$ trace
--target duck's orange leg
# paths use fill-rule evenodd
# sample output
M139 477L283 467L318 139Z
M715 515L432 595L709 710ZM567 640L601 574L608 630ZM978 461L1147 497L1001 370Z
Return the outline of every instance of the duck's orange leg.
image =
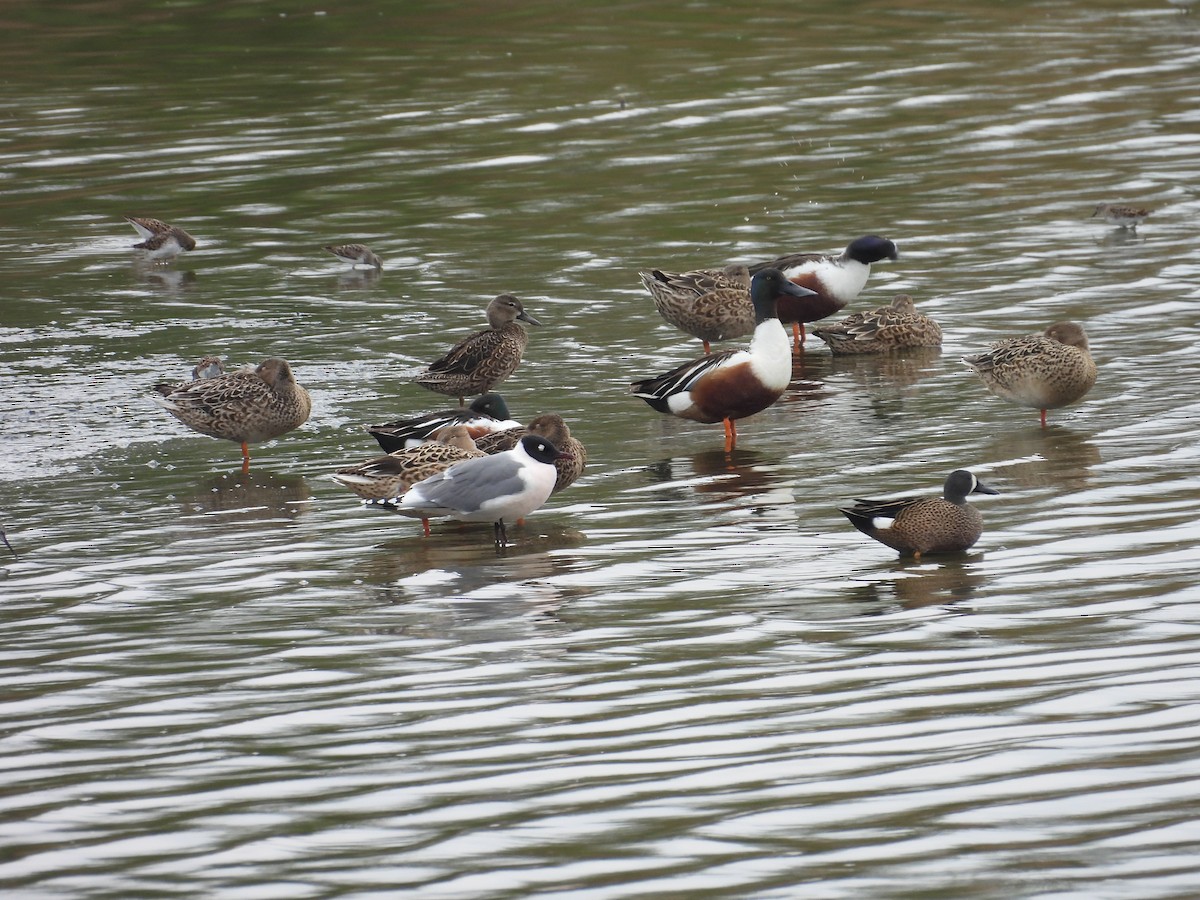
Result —
M737 436L734 420L726 417L723 421L725 429L725 452L730 453L735 448Z
M243 459L242 466L242 472L245 473L249 471L250 465L250 456L248 444L247 442L243 441L241 447Z
M431 534L430 526L428 518L422 518L421 520L424 532L424 536L429 537Z
M707 340L702 340L705 355L710 355L711 351L710 342Z
M1040 409L1040 419L1041 427L1045 428L1047 424L1046 417L1047 413L1047 409Z
M802 348L806 338L806 333L802 322L793 322L794 348L794 352L799 352Z

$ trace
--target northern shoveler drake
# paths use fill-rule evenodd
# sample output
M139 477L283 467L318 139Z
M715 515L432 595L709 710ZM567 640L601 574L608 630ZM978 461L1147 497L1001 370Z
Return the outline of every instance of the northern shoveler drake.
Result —
M1081 325L1073 322L1059 322L1050 326L1042 333L1004 340L993 344L986 352L962 358L993 394L1011 402L1040 410L1041 426L1046 427L1046 410L1064 407L1081 399L1093 386L1097 377L1097 367L1090 353L1087 337Z
M509 450L528 434L546 438L564 453L554 463L557 473L553 494L571 486L582 474L587 464L587 453L583 443L573 436L563 417L557 414L544 414L535 418L525 427L519 427L484 435L477 441L478 449L488 454L493 454Z
M439 431L436 440L374 458L358 465L340 469L330 477L352 491L363 500L377 502L389 501L404 494L412 485L458 462L487 455L477 447L464 426L449 426Z
M657 377L637 381L630 386L630 392L661 412L704 423L725 422L726 453L736 446L735 420L752 415L770 406L780 397L790 381L792 368L789 341L776 313L776 300L781 296L804 298L815 292L789 281L778 269L762 269L753 277L750 292L757 323L750 345L746 350L728 350L702 357Z
M927 316L917 312L912 296L898 293L889 305L879 307L871 311L852 314L839 322L819 329L812 329L812 333L825 342L835 355L875 354L910 348L941 347L942 331L936 322Z
M486 310L489 328L471 335L455 344L447 353L432 363L413 380L431 391L458 397L462 406L466 395L485 393L509 377L519 364L528 342L527 332L516 321L523 321L536 326L542 324L526 312L520 300L511 295L505 294L493 298Z
M1105 221L1117 227L1134 231L1139 224L1153 212L1149 208L1118 204L1102 203L1096 206L1091 218L1101 217Z
M982 533L983 521L980 512L966 501L970 493L996 494L1000 492L979 481L970 471L959 469L951 473L944 482L943 497L910 497L891 500L856 500L854 506L838 508L859 531L900 553L918 558L927 553L965 551L975 544Z
M858 296L868 280L872 264L886 259L894 260L898 258L896 243L876 235L866 235L853 240L840 255L798 253L750 266L751 274L766 268L779 269L791 281L811 290L817 296L802 298L780 298L779 317L782 322L792 324L796 351L805 343L804 323L816 321L838 312Z
M327 245L323 248L353 268L360 265L373 268L377 270L382 270L382 263L379 257L363 244L355 243L336 245Z
M528 434L512 449L498 454L463 461L414 485L394 502L399 513L420 518L448 517L463 521L493 522L496 546L501 548L507 545L505 522L521 519L544 504L552 492L556 479L555 460L562 454L548 439Z
M501 394L490 392L477 398L465 409L444 410L379 425L369 425L364 427L377 441L385 452L389 453L418 446L433 439L434 434L450 426L463 425L471 438L476 440L488 434L522 428L521 424L512 418L506 403Z
M284 359L272 357L265 360L252 371L237 371L193 382L154 400L191 429L213 437L241 443L244 471L248 471L250 459L248 444L270 440L297 428L307 420L311 411L311 400L307 391L296 382L289 365Z
M132 247L145 250L148 258L154 260L170 261L181 252L194 250L196 243L195 239L183 229L154 218L130 216L123 216L137 232L143 240Z
M640 272L638 277L651 296L658 312L667 323L701 340L706 354L711 353L710 342L737 338L752 333L756 325L753 307L749 301L750 271L745 265L735 264L720 270L704 269L681 273L671 273L658 269Z

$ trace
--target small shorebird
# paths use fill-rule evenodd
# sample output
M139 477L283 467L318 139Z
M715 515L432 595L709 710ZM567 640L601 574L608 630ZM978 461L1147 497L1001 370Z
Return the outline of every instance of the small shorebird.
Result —
M176 257L180 252L193 250L196 245L195 239L183 229L154 218L130 216L123 216L144 240L132 246L146 251L146 256L151 260L167 262Z
M347 263L353 268L361 265L382 271L382 263L379 257L364 245L357 243L338 245L327 245L323 248L331 253L339 259Z

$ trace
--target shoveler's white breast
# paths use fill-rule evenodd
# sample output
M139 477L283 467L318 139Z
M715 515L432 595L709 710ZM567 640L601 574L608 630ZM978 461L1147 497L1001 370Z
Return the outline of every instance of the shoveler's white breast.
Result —
M778 319L769 319L760 323L756 328L748 353L739 353L737 357L748 357L753 374L767 389L783 391L790 382L792 371L792 354L791 343L787 333Z
M865 286L870 273L870 265L861 263L855 260L824 259L812 260L784 270L784 275L791 280L798 280L803 276L814 278L819 282L821 292L835 299L848 302L856 298Z

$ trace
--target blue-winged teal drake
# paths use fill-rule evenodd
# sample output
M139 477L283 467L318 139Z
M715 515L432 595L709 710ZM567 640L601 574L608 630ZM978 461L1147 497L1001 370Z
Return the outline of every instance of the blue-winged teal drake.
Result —
M868 312L855 313L836 323L817 329L812 329L812 333L825 342L835 355L877 354L910 348L940 347L942 340L942 330L935 321L916 310L912 297L906 294L899 294L894 297L891 303Z
M382 271L382 263L379 257L363 244L355 243L337 245L327 245L323 248L342 261L348 263L353 269L360 265Z
M765 268L780 269L788 279L814 292L815 296L800 298L780 298L779 317L782 322L792 324L796 350L805 342L804 323L816 321L840 311L861 292L870 274L872 264L884 260L896 260L898 256L896 243L876 235L866 235L853 240L841 254L796 253L749 267L752 274Z
M1004 340L993 344L986 352L962 358L993 394L1011 402L1040 410L1041 426L1046 427L1046 410L1067 406L1082 398L1093 386L1097 377L1097 368L1091 355L1085 331L1077 322L1059 322L1050 326L1042 333Z
M355 466L340 469L330 477L364 500L378 502L389 501L404 494L410 486L458 462L486 455L483 451L477 449L465 427L449 426L438 432L435 440L377 457Z
M432 439L434 434L447 427L459 425L464 426L472 439L478 439L487 434L521 428L521 424L512 418L505 400L499 393L489 392L473 400L466 409L442 410L379 425L369 425L364 427L377 441L385 452L389 453L418 446Z
M1132 231L1154 211L1148 208L1120 204L1100 203L1095 208L1091 218L1101 218L1108 223L1117 227Z
M252 371L238 371L196 381L153 399L191 429L207 435L241 444L244 470L248 470L250 458L248 444L272 439L295 429L307 421L311 411L311 400L307 391L296 382L289 365L285 360L273 357L265 360Z
M506 521L518 521L544 504L552 492L556 479L555 460L562 454L549 440L536 435L526 435L512 449L497 454L464 461L411 486L407 492L396 500L397 512L426 520L435 517L448 517L463 521L493 522L497 548L507 546Z
M776 300L781 296L802 298L814 292L789 281L778 269L763 269L753 277L750 292L757 323L750 345L746 350L728 350L701 357L659 376L638 381L630 385L630 393L645 400L656 411L703 423L724 422L727 453L737 444L734 420L752 415L770 406L782 395L791 379L791 351L787 336L776 314Z
M671 273L656 269L639 273L640 280L653 299L657 311L667 323L701 340L706 354L711 352L710 342L738 338L753 332L755 325L754 310L749 301L750 272L745 265L730 265L721 270L698 270L681 273Z
M565 454L554 461L557 476L553 492L557 493L574 483L583 474L587 461L586 448L571 432L563 417L557 414L544 414L535 418L525 427L518 427L481 436L477 442L478 449L490 455L512 449L524 436L532 434L546 438Z
M181 252L194 250L196 243L195 239L183 229L154 218L130 216L125 216L126 221L131 225L143 240L132 246L136 249L143 249L150 260L170 261Z
M517 320L534 325L542 324L526 312L520 300L511 295L504 294L492 299L486 310L489 328L471 335L455 344L447 353L432 363L413 380L431 391L458 397L461 406L466 396L485 393L509 377L519 364L528 341L527 333Z
M838 508L859 531L900 553L918 558L927 553L965 551L975 544L982 532L983 520L980 512L966 501L970 493L995 494L999 492L978 480L970 471L960 469L951 473L944 482L943 497L909 497L892 500L856 500L854 506Z

